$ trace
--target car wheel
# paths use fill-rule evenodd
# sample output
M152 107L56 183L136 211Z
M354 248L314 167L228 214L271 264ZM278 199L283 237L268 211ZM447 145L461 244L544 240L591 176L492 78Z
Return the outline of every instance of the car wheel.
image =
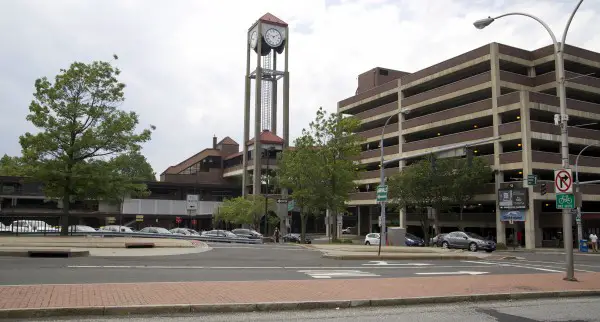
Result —
M491 253L494 251L492 250L486 250L487 253Z
M370 245L370 243L371 242L367 241L366 240L365 245Z
M447 242L443 242L442 244L442 248L447 249L449 249L449 243Z
M477 250L477 244L475 243L470 243L469 246L469 250L473 252L476 252Z

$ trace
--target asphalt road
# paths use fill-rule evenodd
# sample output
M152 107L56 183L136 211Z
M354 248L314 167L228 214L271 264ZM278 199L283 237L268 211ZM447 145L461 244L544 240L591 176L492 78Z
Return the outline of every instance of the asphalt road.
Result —
M467 303L448 305L415 306L327 310L284 312L263 312L232 314L202 314L175 316L108 317L104 318L87 318L83 317L59 319L39 319L26 321L75 321L98 322L164 322L212 321L229 322L254 321L284 321L309 322L325 320L329 322L364 321L382 322L389 321L409 321L446 322L450 321L477 322L495 321L500 322L535 322L540 321L573 322L585 322L600 321L600 298L579 298L577 299L560 299L529 301L501 302Z
M488 260L456 261L449 260L427 261L395 261L371 262L367 260L355 261L338 260L322 258L320 252L292 245L234 245L214 244L214 250L198 254L146 257L127 257L40 258L28 258L0 257L0 285L49 284L162 282L213 281L284 280L336 279L345 278L375 278L505 274L546 273L559 273L564 271L563 258L562 254L518 254L525 259L496 261ZM600 256L576 256L576 272L600 272Z

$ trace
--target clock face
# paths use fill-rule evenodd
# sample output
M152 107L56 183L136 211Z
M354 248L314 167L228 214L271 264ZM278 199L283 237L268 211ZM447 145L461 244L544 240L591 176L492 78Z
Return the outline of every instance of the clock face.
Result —
M250 44L251 48L255 48L257 43L258 35L257 31L253 31L250 37Z
M283 41L283 38L281 34L278 30L271 28L266 31L265 36L265 40L268 45L272 47L277 47L281 45Z

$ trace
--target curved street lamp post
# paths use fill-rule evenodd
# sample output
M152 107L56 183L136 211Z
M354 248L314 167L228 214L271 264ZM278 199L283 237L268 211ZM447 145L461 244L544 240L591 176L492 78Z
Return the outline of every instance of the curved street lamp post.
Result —
M548 32L553 41L555 58L558 93L560 104L561 151L562 165L563 168L569 168L569 157L568 142L567 123L568 119L566 103L565 74L563 57L567 32L575 14L584 0L580 0L568 20L562 35L561 43L557 42L556 37L548 25L538 17L526 13L516 12L501 15L494 18L490 17L476 21L473 25L477 28L482 29L486 27L496 20L508 16L513 16L515 15L528 17L535 20L543 26ZM570 281L576 281L574 275L573 248L572 216L569 209L562 209L563 225L563 238L566 255L566 276L564 279Z
M580 190L580 183L578 174L578 162L581 155L585 150L593 146L597 146L600 147L600 145L598 144L590 144L586 146L578 153L578 154L576 158L575 165L575 185L576 193L579 194ZM577 208L577 214L578 218L577 223L577 228L578 240L582 240L583 238L583 232L581 220L581 208L579 205Z

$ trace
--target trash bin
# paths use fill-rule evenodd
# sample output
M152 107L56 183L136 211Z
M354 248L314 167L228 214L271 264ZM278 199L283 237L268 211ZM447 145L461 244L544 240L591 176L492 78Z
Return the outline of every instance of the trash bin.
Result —
M584 239L583 239L579 241L579 252L586 253L588 252L588 241Z

